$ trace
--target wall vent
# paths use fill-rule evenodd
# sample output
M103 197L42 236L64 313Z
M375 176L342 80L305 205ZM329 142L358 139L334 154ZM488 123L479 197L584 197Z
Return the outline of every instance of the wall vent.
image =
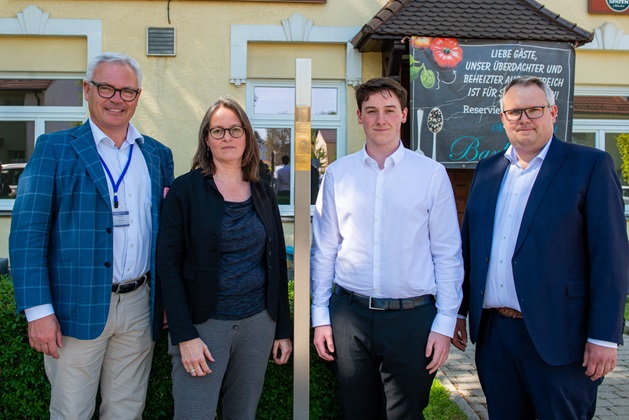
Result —
M175 28L149 27L147 29L147 56L176 56L175 42L176 40L175 32Z

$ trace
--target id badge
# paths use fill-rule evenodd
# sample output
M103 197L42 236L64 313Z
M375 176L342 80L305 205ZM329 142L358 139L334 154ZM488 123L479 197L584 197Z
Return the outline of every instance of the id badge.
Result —
M113 213L112 211L113 219L113 223L114 227L125 227L129 226L129 212L127 211L114 211Z

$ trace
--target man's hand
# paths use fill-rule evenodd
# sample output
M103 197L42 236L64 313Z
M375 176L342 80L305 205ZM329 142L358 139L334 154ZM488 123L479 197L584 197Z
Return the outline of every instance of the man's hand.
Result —
M587 342L585 347L583 367L586 367L586 375L590 377L592 381L597 380L615 369L617 360L617 349L602 346Z
M450 347L450 337L434 332L430 332L428 339L425 355L427 357L432 357L432 361L427 365L426 369L432 374L440 368L447 359Z
M290 355L292 352L292 343L290 339L280 339L278 340L274 340L274 343L272 352L274 363L279 365L284 364L289 360Z
M325 325L321 326L315 327L314 332L314 339L313 341L318 354L323 360L330 361L334 360L333 354L335 350L332 335L332 330L331 325Z
M461 318L457 319L453 339L452 337L451 343L458 349L465 352L467 341L466 320Z
M187 372L193 376L204 376L212 372L207 363L207 360L214 362L214 360L206 344L199 338L194 339L179 343L179 347L183 365Z
M57 359L59 358L58 350L57 349L62 347L62 335L58 321L55 315L51 314L42 318L32 321L28 323L28 331L29 343L31 347L38 351Z

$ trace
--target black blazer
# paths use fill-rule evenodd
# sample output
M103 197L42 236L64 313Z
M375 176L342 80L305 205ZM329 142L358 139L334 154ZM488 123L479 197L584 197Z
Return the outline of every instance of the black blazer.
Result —
M194 324L201 324L209 319L216 307L220 256L221 229L224 209L224 200L217 188L211 175L204 176L198 168L177 178L171 186L163 205L157 244L157 270L158 280L161 284L172 344L176 344L199 337ZM263 182L251 183L254 207L266 230L265 264L267 269L266 308L277 323L275 339L291 338L292 326L289 306L286 255L284 236L278 206L272 189Z

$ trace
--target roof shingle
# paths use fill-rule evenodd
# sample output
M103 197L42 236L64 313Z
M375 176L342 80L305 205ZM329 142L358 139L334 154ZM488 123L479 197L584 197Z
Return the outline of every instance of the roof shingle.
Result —
M534 0L390 0L361 30L350 42L362 52L371 52L382 51L388 43L413 35L421 36L478 39L526 40L586 43L591 41L594 34L561 17Z
M629 101L624 97L600 96L574 96L574 113L610 114L625 115L629 115Z

